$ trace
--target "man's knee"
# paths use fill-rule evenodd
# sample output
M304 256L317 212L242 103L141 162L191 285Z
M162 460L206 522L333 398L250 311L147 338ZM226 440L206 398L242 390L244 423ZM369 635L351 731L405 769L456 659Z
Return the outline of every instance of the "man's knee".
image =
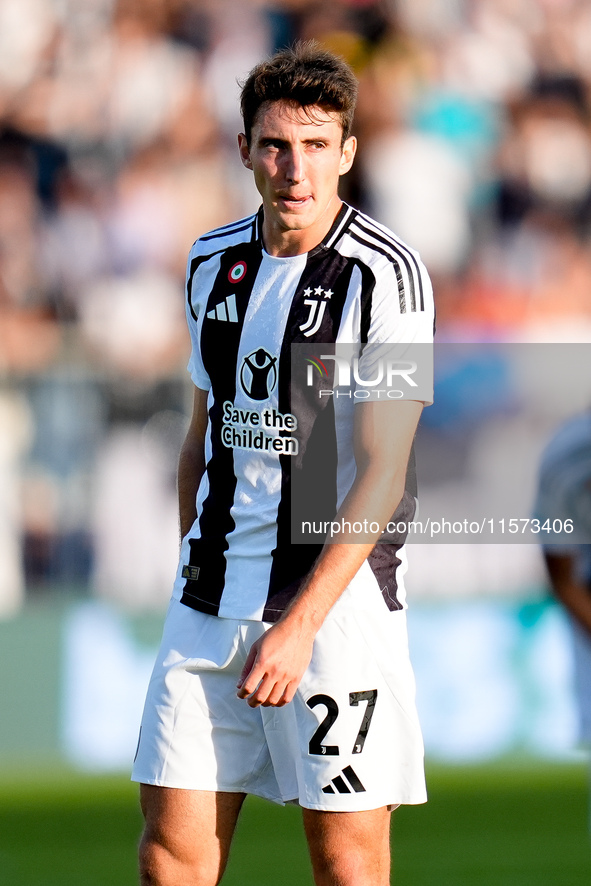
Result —
M304 824L317 886L388 886L390 877L390 846L389 842L390 816L389 809L385 808L359 813L327 813L304 810Z
M140 845L139 860L142 886L217 886L225 868L236 822L245 795L240 794L205 792L159 787L143 784L141 788L141 804L146 824Z
M370 857L363 852L344 849L344 851L337 853L322 851L312 856L312 860L315 882L318 886L375 886L387 886L390 881L390 863L389 855L382 854L380 858Z
M141 886L217 886L221 879L223 872L223 866L220 859L209 858L197 850L190 857L185 854L176 853L171 849L146 832L142 838L139 849L139 866Z

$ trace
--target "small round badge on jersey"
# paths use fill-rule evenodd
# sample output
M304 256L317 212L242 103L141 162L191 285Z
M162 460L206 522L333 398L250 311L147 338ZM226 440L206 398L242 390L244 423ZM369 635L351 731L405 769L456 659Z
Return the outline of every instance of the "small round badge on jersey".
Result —
M230 282L237 283L241 281L244 277L246 273L247 269L247 264L243 261L239 261L232 266L228 273L228 278Z

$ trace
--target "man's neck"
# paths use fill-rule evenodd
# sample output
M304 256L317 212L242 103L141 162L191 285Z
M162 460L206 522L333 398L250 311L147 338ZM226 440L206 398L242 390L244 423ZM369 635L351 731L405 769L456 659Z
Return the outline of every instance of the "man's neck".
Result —
M330 205L330 214L326 213L326 217L321 218L314 226L300 230L286 230L273 225L267 221L268 216L264 216L262 228L262 234L264 246L267 253L274 257L291 257L309 252L322 242L330 230L342 206L342 201L338 197L335 202Z

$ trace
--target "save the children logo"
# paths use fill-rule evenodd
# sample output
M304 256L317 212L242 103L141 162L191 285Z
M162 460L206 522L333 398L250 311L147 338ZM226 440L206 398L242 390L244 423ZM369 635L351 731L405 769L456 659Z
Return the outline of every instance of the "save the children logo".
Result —
M224 401L223 409L221 436L223 445L228 448L266 452L276 456L283 455L294 456L298 454L298 439L291 434L299 427L296 417L290 413L283 413L269 405L258 408L250 408L235 404L231 401ZM268 400L278 381L278 358L261 347L243 357L239 373L240 386L249 399L257 402Z
M298 454L298 439L291 434L297 430L298 424L296 416L290 413L283 413L272 407L263 408L261 412L256 409L238 407L231 401L224 401L223 406L221 437L223 445L228 448L266 452L276 456L283 455L294 456Z
M240 384L245 394L252 400L260 401L268 399L270 395L276 386L278 377L277 366L277 357L270 354L263 348L259 348L243 358L239 374Z

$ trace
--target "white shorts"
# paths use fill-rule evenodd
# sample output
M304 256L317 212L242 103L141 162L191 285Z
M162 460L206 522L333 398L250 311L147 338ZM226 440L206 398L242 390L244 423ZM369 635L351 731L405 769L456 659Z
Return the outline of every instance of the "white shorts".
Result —
M252 793L279 803L296 802L306 808L331 811L358 811L400 804L418 804L426 801L422 738L416 711L414 679L408 656L405 611L390 612L380 598L369 612L354 605L345 593L330 612L316 638L313 657L292 702L282 708L264 707L252 708L236 695L236 685L250 646L270 626L266 623L219 618L197 612L175 600L171 602L164 629L163 639L148 691L131 780L155 785L198 790Z

